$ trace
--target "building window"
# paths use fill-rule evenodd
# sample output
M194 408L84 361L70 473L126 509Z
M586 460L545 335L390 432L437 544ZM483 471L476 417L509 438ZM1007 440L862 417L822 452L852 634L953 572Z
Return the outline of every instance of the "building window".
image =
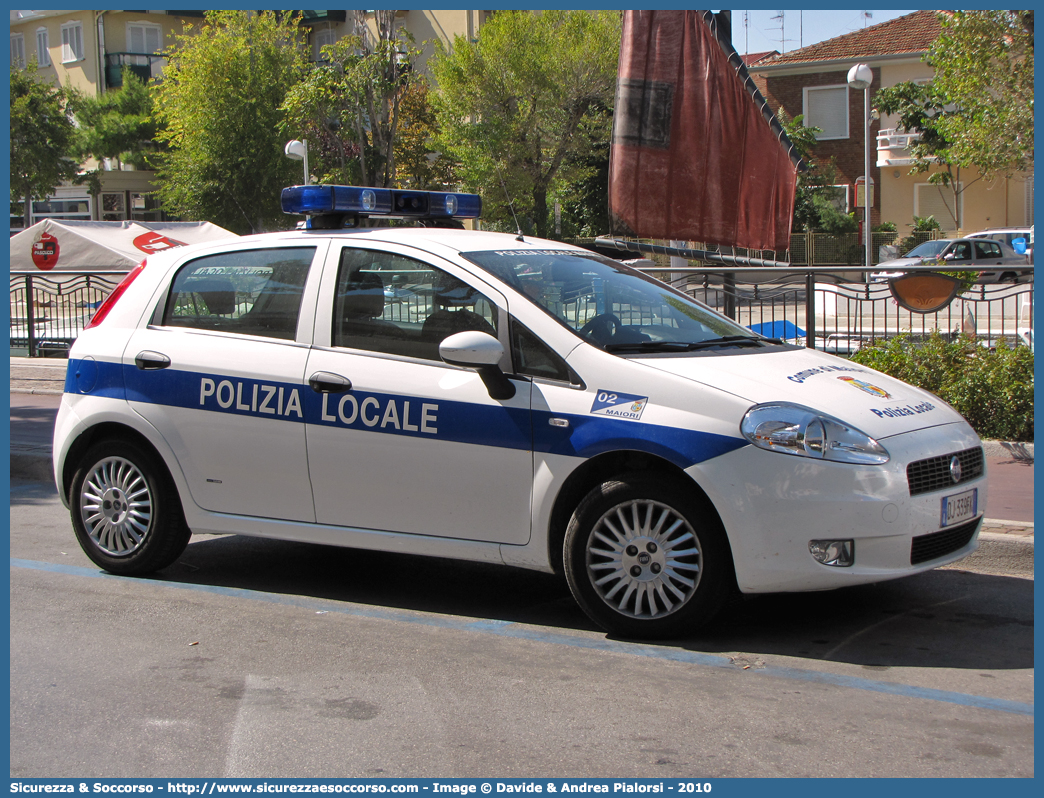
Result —
M10 38L11 44L11 67L24 68L26 63L24 49L24 37L20 34L12 34Z
M39 28L36 32L37 54L37 62L40 67L47 67L51 65L51 61L49 53L49 36L46 28Z
M122 221L127 219L126 208L126 198L124 192L107 192L101 194L101 221Z
M807 87L803 88L803 122L806 127L819 127L823 132L817 135L817 140L840 139L849 138L849 110L848 106L849 92L847 85L835 85L837 86Z
M941 229L948 232L953 232L957 230L954 208L954 193L952 187L926 183L920 183L914 185L914 216L922 218L933 216L939 224ZM963 182L957 185L957 212L963 220Z
M825 186L815 190L817 194L827 199L832 206L840 213L847 214L850 209L850 187L846 184Z
M78 221L91 221L91 201L89 197L74 197L72 198L53 198L43 201L33 201L32 206L32 222L35 223L45 218Z
M324 60L321 50L322 46L333 45L337 38L336 32L331 27L326 29L314 30L312 34L313 40L313 60L319 62Z
M147 56L158 52L162 45L162 26L145 23L128 23L127 28L127 43L128 53L137 54L134 58L130 59L129 63L141 66L147 66L151 63Z
M137 221L156 222L167 221L171 219L163 211L157 195L152 193L147 194L139 193L130 193L130 218Z
M63 63L69 63L83 60L83 47L82 26L80 22L62 24L62 59Z

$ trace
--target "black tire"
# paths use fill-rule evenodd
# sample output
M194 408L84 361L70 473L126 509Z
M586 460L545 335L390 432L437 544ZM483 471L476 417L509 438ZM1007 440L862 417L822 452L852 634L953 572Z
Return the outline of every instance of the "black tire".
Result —
M572 593L587 615L604 630L630 638L670 638L693 632L711 620L729 598L735 583L731 554L726 535L716 512L694 487L681 479L631 472L597 486L579 504L570 521L564 541L564 570Z
M184 521L176 489L166 469L155 456L132 443L120 441L103 441L93 446L81 460L72 481L70 491L70 512L75 533L80 546L91 560L105 570L115 574L132 576L154 572L170 565L183 553L191 534Z

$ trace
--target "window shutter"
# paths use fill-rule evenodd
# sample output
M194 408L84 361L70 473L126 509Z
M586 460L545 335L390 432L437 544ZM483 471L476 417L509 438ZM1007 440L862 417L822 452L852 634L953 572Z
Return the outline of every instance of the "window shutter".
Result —
M806 92L806 105L804 123L806 127L819 127L823 131L817 138L826 139L848 138L849 134L848 128L847 87L808 88Z
M151 54L158 52L161 48L161 28L150 26L144 29L145 37L145 48L144 52Z
M144 28L139 25L128 25L128 48L131 53L146 53L145 44Z
M915 216L920 217L934 216L941 228L946 231L953 231L957 229L953 211L953 188L931 184L915 184ZM958 202L962 203L962 198L958 194ZM964 184L959 184L958 189L962 188Z
M50 66L51 62L49 54L49 39L47 29L43 28L37 31L36 40L37 38L37 59L39 66L43 67Z
M11 65L17 67L25 67L24 40L22 34L10 36L11 48Z

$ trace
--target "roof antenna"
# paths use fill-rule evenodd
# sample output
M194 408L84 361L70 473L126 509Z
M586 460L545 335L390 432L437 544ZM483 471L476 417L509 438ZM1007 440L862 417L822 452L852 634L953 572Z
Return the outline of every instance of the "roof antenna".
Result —
M523 233L517 219L513 206L513 202L508 193L505 182L503 178L499 163L495 163L501 184L507 200L516 226L517 232L515 240L524 243Z

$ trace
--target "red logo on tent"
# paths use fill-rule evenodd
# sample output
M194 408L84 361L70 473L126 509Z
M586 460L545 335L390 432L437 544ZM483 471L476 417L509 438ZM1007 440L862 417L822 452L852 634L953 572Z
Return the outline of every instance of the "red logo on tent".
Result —
M140 250L147 253L156 253L167 249L184 246L183 242L168 238L154 231L150 231L139 236L133 240L133 245Z
M43 232L38 240L34 241L31 252L32 261L39 270L48 271L54 268L57 263L60 249L57 239L51 234Z

